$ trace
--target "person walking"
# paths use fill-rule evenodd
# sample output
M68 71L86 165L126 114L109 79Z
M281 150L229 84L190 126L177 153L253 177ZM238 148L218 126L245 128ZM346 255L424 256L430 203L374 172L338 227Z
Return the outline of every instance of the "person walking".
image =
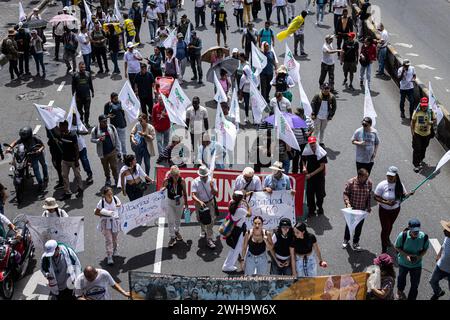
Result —
M73 289L69 289L68 283L74 284L76 279L81 272L81 264L74 250L64 243L58 243L52 239L46 242L44 248L44 253L42 253L40 270L44 276L48 281L48 286L50 290L50 296L57 300L74 300Z
M19 26L18 31L15 36L15 40L17 44L17 49L19 53L19 59L18 63L19 73L21 75L25 74L26 75L31 75L29 69L30 47L31 41L31 37L30 33L26 31L24 27L22 22L19 22ZM56 54L56 49L57 47L59 52L59 45L60 43L55 40L55 56Z
M336 23L335 24L335 32L337 39L337 49L341 49L342 42L346 43L345 42L348 38L350 32L353 32L354 27L352 18L348 16L348 10L343 8L342 13L343 14L338 15L338 19ZM347 2L347 0L339 0L337 1L342 1ZM335 12L335 17L337 16Z
M253 0L244 0L244 11L243 9L244 21L245 25L248 25L248 23L252 22L251 16L252 6L253 4Z
M132 42L128 42L126 48L127 46L127 50L124 56L124 68L125 78L129 80L132 88L134 87L135 78L136 76L140 71L140 63L143 59L141 54L140 53L136 48L135 50L135 46Z
M153 107L152 114L152 118L156 134L158 153L160 155L165 147L169 144L170 130L171 123L168 114L161 97L159 95L158 101Z
M130 137L132 149L134 150L136 157L137 162L140 166L143 159L145 166L145 173L148 175L150 171L150 158L155 155L154 142L156 135L155 128L148 121L148 116L145 114L140 114L138 119L138 123L135 124L131 131Z
M89 34L87 29L86 26L82 25L80 29L80 31L77 37L77 39L80 44L81 53L83 58L84 63L88 72L92 71L91 70L90 65L91 67L91 59L92 49Z
M115 127L107 122L108 118L103 114L99 116L99 125L93 128L91 132L91 142L96 144L97 154L101 161L104 173L106 179L105 186L110 187L111 185L111 171L117 186L118 182L118 155L121 149L119 137Z
M206 108L200 105L200 98L196 95L192 100L192 105L186 109L186 117L185 121L187 128L190 132L190 136L192 149L192 159L194 160L195 155L197 155L203 136L209 129L208 113Z
M106 34L99 24L95 24L94 28L95 29L91 31L90 35L93 53L96 58L97 63L99 68L99 73L105 73L103 72L109 73L107 58L107 39Z
M440 223L443 229L444 235L445 237L442 245L436 258L436 265L430 280L430 284L433 290L433 294L430 300L437 300L441 297L445 295L445 291L440 288L439 283L441 280L446 278L450 286L450 222L448 221L441 220Z
M122 103L119 99L118 95L115 91L110 94L110 100L105 104L103 114L107 116L110 120L110 124L114 126L117 132L120 142L120 153L123 158L127 154L126 145L126 131L127 123L125 115L125 112L123 108Z
M253 224L251 229L246 232L243 243L241 256L244 257L244 272L245 276L261 275L265 275L269 274L267 253L273 246L271 232L263 228L264 219L260 216L255 216L252 220Z
M334 72L335 60L333 55L337 53L342 52L342 50L338 49L337 50L333 48L333 43L334 35L327 35L325 38L325 43L323 44L322 51L321 67L321 71L319 79L319 84L321 87L324 83L328 73L328 80L331 90L332 94L337 94L334 88Z
M121 188L124 196L128 196L130 202L142 197L146 188L146 183L151 183L154 181L149 178L142 168L137 162L135 156L130 154L124 157L124 165L120 171L120 182L117 188Z
M207 0L195 0L195 27L196 29L199 28L201 22L201 26L202 28L206 27L205 22L206 1Z
M133 20L133 22L135 29L135 33L134 42L136 43L140 43L140 31L142 23L142 10L140 6L140 1L138 0L133 0L132 5L128 12L129 18Z
M165 179L161 191L167 190L167 210L166 214L168 221L169 235L170 239L168 245L169 249L175 245L177 241L184 241L179 231L180 227L180 221L182 213L182 208L188 209L188 201L185 180L180 176L180 172L178 166L172 165Z
M222 33L224 40L224 47L228 49L227 38L227 31L229 28L227 17L227 14L225 10L225 6L224 2L221 2L215 15L215 29L217 40L217 45L220 46L220 34Z
M171 77L177 80L180 76L180 68L178 60L175 56L172 48L167 48L166 50L165 71L165 77Z
M76 70L76 59L78 44L78 42L76 34L70 29L66 26L64 28L64 33L62 38L62 42L64 46L64 48L63 59L66 65L67 70L66 71L67 74L72 70L75 74Z
M85 140L83 136L89 134L89 132L82 122L78 123L77 115L76 117L74 113L72 120L72 126L70 130L72 133L76 135L78 144L79 154L79 158L82 165L83 169L87 175L86 182L88 184L93 184L93 174L87 153L87 148Z
M51 197L49 197L44 200L44 204L42 207L44 210L43 214L42 212L42 217L59 217L61 218L70 217L64 209L60 209L58 203L57 203L55 198Z
M254 81L251 79L253 74L251 68L249 65L245 65L243 69L243 74L239 82L238 93L239 99L244 101L244 105L245 115L244 121L245 125L250 123L249 117L250 103L250 81Z
M89 123L90 109L91 101L91 97L94 98L94 91L92 79L90 72L86 70L86 66L84 62L79 62L79 71L74 73L72 77L72 95L75 95L75 99L78 111L79 112L81 121L89 128L91 127Z
M140 62L140 72L136 75L135 80L134 90L136 94L139 98L141 109L142 114L149 115L151 117L153 106L153 92L155 88L155 80L151 72L148 72L146 64Z
M316 13L316 26L322 25L323 23L324 14L325 10L326 3L332 0L317 0L314 2L313 0L313 6L315 2L317 6ZM319 18L320 16L320 20L319 22Z
M281 92L283 96L287 98L290 102L292 102L293 96L289 89L294 87L295 83L292 77L288 74L287 69L285 65L281 65L277 70L276 74L272 80L271 80L270 84L275 87L275 92Z
M210 249L214 249L216 246L213 239L213 228L217 214L219 214L216 210L216 196L218 195L218 191L216 181L211 178L209 170L206 166L203 165L199 167L197 173L198 177L196 177L192 183L191 190L191 195L196 207L197 220L200 224L201 228L200 238L205 238L206 236L207 245Z
M357 176L352 178L347 181L343 194L343 196L345 207L354 210L362 210L371 213L371 207L370 205L372 188L373 184L369 177L369 173L366 169L362 168L357 171ZM363 225L365 219L362 219L357 225L353 234L353 249L357 252L362 250L359 243ZM348 225L346 223L344 239L342 246L344 250L347 248L350 240L350 233Z
M188 45L189 58L191 65L193 76L190 80L195 81L198 79L198 84L202 85L204 83L202 82L203 72L201 62L201 60L202 40L197 36L196 30L191 33L191 40Z
M434 127L437 126L437 121L436 116L434 112L429 106L429 102L427 97L422 97L419 105L412 115L411 120L411 126L410 124L412 138L413 158L413 162L414 170L417 174L423 167L424 162L423 161L426 155L426 150L428 146L430 141L434 136L435 131Z
M290 101L286 98L285 98L281 92L276 92L274 97L270 100L269 107L270 111L268 112L272 115L274 113L275 107L279 107L278 108L281 112L288 113L292 113L292 109Z
M153 0L151 0L148 5L146 9L143 22L145 23L148 19L148 24L150 40L150 44L153 44L155 39L156 33L156 31L158 27L158 17L157 13L156 2Z
M331 121L335 114L337 108L337 104L335 96L330 92L330 87L328 83L324 83L321 88L321 92L315 95L311 101L311 105L312 109L311 118L314 122L315 132L314 130L314 135L319 138L319 142L322 147L324 146L324 142L325 130L329 121Z
M129 42L133 42L134 39L136 35L136 28L135 26L132 18L130 18L128 13L124 13L123 16L123 26L127 43Z
M294 156L292 160L293 164L292 169L292 173L302 172L303 169L301 163L302 156L301 155L303 151L308 143L308 138L313 134L314 130L314 122L309 116L305 115L304 108L300 107L295 109L294 114L298 116L305 121L307 128L293 128L293 132L300 147L300 150L294 150Z
M283 16L284 23L283 26L286 27L287 27L287 14L286 10L287 6L287 1L285 0L275 0L275 5L277 13L277 17L278 27L281 27L281 21L280 12Z
M284 164L279 161L275 161L271 167L268 168L272 170L272 174L266 176L263 183L263 191L264 191L270 194L274 191L290 190L293 197L295 195L295 191L291 187L290 177L282 172L288 172L283 168Z
M158 77L162 77L163 73L162 72L161 64L163 59L160 51L158 47L156 45L154 48L154 54L150 55L150 57L149 58L145 58L150 66L150 72L153 76L156 81L157 76Z
M107 264L112 266L114 263L113 256L118 256L118 235L121 230L121 226L118 212L122 205L121 201L118 197L114 196L113 191L110 187L105 187L102 192L102 198L97 205L94 214L100 217L98 228L104 236L105 241Z
M389 34L382 23L380 23L377 28L380 34L380 38L381 39L377 40L378 46L377 61L378 59L378 70L376 74L378 76L383 76L384 74L384 68L386 60L387 54L387 48L389 41Z
M405 118L405 101L407 97L410 105L409 109L410 119L414 111L414 106L415 108L414 101L415 101L414 96L414 84L416 77L415 68L411 65L409 59L404 59L402 65L398 70L397 75L400 82L400 104L401 118Z
M369 89L370 91L371 77L371 68L373 61L376 61L376 46L373 42L371 38L367 37L364 41L364 43L361 49L359 57L360 67L360 84L361 88L364 88L365 80L367 80Z
M292 268L292 274L295 278L304 277L313 277L317 276L317 264L316 259L319 259L319 266L323 268L327 268L327 263L323 260L319 246L318 247L316 236L308 232L306 224L302 222L297 222L293 229L293 239L290 245L290 257Z
M37 30L32 30L31 33L30 50L35 61L36 67L36 77L40 77L40 66L42 69L42 76L44 79L46 75L44 61L43 45L43 41L38 35Z
M358 61L359 57L359 42L355 41L356 33L350 32L348 35L347 39L344 43L343 47L343 51L340 57L341 65L343 65L344 79L343 85L347 86L347 80L349 74L349 84L348 86L349 90L354 91L353 83L354 75L357 70Z
M274 71L277 67L277 64L275 60L275 55L271 50L270 46L268 42L264 41L262 47L263 45L263 53L267 59L267 64L260 74L261 93L266 102L270 102L270 97L269 99L271 89L271 85L270 83L274 76Z
M233 14L236 18L237 30L238 32L242 32L244 28L243 12L244 10L244 0L233 0L233 10L234 10Z
M287 11L288 23L292 23L291 22L296 16L295 12L296 4L296 0L287 0Z
M8 58L9 66L9 70L12 82L14 79L14 73L19 81L20 74L18 68L18 61L20 53L18 47L16 40L15 41L16 31L13 29L9 29L7 38L5 38L2 42L1 48L1 52Z
M179 66L179 76L178 80L180 84L182 84L184 79L185 70L189 59L187 43L185 42L183 33L179 32L177 36L178 39L176 47L176 53L175 58L177 59Z
M294 33L294 55L297 56L298 56L298 47L300 47L300 55L301 57L305 57L308 55L307 54L304 49L304 42L305 38L304 35L304 31L305 23L303 23ZM304 14L306 17L306 13L304 10L302 13L302 17Z
M397 296L398 300L416 300L418 293L418 288L420 283L420 279L422 271L422 263L423 257L426 253L430 245L428 234L420 230L421 224L418 219L411 219L408 223L408 227L403 231L399 233L395 243L395 248L398 253L397 257L399 268L399 272L397 280ZM407 297L404 292L406 285L406 278L409 272L410 276L410 289Z
M118 63L118 56L120 49L120 37L117 33L115 29L113 24L108 24L107 27L107 31L105 35L106 35L108 46L108 50L110 53L111 60L113 63L114 67L113 74L120 74L120 71Z
M329 0L330 4L331 6L332 4L333 12L335 34L337 34L338 24L339 19L343 16L343 11L346 10L347 10L348 0ZM339 45L338 48L340 49Z
M356 146L356 169L357 171L362 168L366 169L369 175L370 175L374 162L377 152L380 141L378 135L378 131L372 127L372 119L369 117L364 117L362 121L362 127L358 128L354 133L352 137L352 144Z
M408 197L414 194L414 190L408 193L405 187L401 181L398 172L398 168L394 166L390 166L386 174L386 180L382 181L375 187L374 198L379 204L379 216L381 227L381 235L382 253L386 253L388 247L394 247L389 238L395 222L399 214L401 207L401 202Z
M275 43L274 32L272 28L270 28L270 21L266 21L265 24L264 28L263 28L259 30L257 40L258 38L258 46L259 48L263 48L263 43L266 42L269 46L269 51L272 44L274 47Z
M292 275L292 269L290 255L290 246L294 238L294 233L291 220L287 218L281 218L278 227L272 236L272 242L274 245L273 250L271 250L271 268L270 275L285 275L289 276Z

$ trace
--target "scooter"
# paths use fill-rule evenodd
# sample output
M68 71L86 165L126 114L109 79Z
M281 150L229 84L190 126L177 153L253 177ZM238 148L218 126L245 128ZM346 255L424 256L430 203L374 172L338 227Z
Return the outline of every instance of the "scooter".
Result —
M25 275L32 260L34 256L35 249L30 232L27 226L27 220L25 215L19 215L12 221L18 231L17 235L13 230L9 230L5 238L0 237L0 295L5 299L11 299L14 293L15 283Z

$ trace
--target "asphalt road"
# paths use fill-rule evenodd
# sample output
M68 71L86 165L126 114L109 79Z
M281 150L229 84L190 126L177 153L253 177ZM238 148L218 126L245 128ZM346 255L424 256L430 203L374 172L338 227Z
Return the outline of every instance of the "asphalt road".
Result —
M59 204L72 216L85 216L85 251L79 255L83 265L90 264L106 268L124 288L128 287L128 270L157 271L168 274L225 276L220 269L229 249L218 241L216 250L208 249L204 240L199 239L199 225L181 226L184 242L169 250L167 228L152 226L136 229L128 235L120 235L120 256L113 267L105 266L104 238L96 228L98 221L93 212L99 199L104 180L103 173L93 145L88 141L88 153L91 164L94 168L94 184L87 187L83 199L71 199ZM354 147L350 140L355 129L359 127L363 114L364 93L359 90L347 93L341 85L343 78L340 66L336 66L336 88L339 92L337 114L329 124L325 139L329 160L327 171L327 195L324 206L326 216L309 218L308 222L313 232L317 235L324 259L329 263L328 269L319 269L319 275L340 274L362 271L381 251L379 236L380 225L376 206L366 220L360 243L364 250L358 253L341 249L345 223L339 209L343 206L342 193L346 180L356 175ZM375 78L372 83L373 103L378 114L377 123L381 143L371 178L375 185L384 178L388 166L395 165L399 168L402 180L408 189L412 188L431 172L445 151L437 141L432 141L427 153L426 162L430 165L420 174L413 173L410 129L407 122L400 119L398 108L399 94L394 82ZM47 76L45 80L34 78L14 84L9 83L9 75L7 71L0 72L0 111L0 142L15 140L20 126L29 125L34 128L42 124L32 103L47 104L53 100L53 105L68 110L70 103L70 77L65 76L64 63L51 61L53 49L49 48L51 55L45 57ZM405 227L409 218L416 217L421 220L423 229L429 236L442 242L443 237L439 222L442 219L450 219L448 210L450 206L448 182L450 178L450 167L446 166L439 175L426 184L410 199L403 204L401 213L395 225L391 239ZM327 14L324 21L328 26L316 27L312 15L307 20L305 30L307 59L300 60L303 86L310 100L317 91L322 43L326 34L331 32L332 16ZM31 186L24 206L18 210L12 193L5 209L7 215L12 218L19 213L38 215L42 213L42 200L48 196L61 197L61 191L52 191L58 177L47 153L46 157L49 164L50 182L45 194L37 195L37 185ZM119 91L125 80L121 77L95 76L94 85L96 93L91 106L91 118L96 119L112 91ZM20 281L15 298L20 299L46 298L45 284L36 266L33 274ZM434 266L435 251L431 247L424 259L424 265L419 294L419 299L428 299L431 295L431 289L428 283ZM196 84L187 82L186 91L189 97L199 95L203 104L213 99L213 86L209 83L200 87ZM229 38L230 48L239 47L240 39L230 4L227 8L230 23ZM199 31L205 49L216 44L212 26L208 25L206 30ZM8 166L4 161L0 166L0 181L12 189L11 179L8 175ZM28 96L35 97L37 91L42 93L42 98L33 101L17 100L19 95L34 92ZM156 246L158 231L163 244L160 261L155 261L155 256L160 256ZM276 43L275 48L281 63L284 53L284 44ZM193 19L193 8L190 1L183 11ZM44 16L50 17L56 13L57 8L48 8ZM147 56L153 50L149 44L140 50ZM294 90L294 106L299 104L298 90ZM142 39L148 40L148 29L143 27ZM42 127L37 133L46 141L45 132ZM188 67L185 78L189 80L193 74ZM288 38L289 47L293 50L293 38ZM209 108L210 122L216 113ZM113 293L113 298L122 299L120 295ZM208 66L204 63L203 68L206 75ZM263 24L262 20L257 23L259 29ZM57 91L63 81L62 91ZM30 67L34 74L34 62ZM298 5L299 12L303 6ZM117 196L126 201L122 195Z

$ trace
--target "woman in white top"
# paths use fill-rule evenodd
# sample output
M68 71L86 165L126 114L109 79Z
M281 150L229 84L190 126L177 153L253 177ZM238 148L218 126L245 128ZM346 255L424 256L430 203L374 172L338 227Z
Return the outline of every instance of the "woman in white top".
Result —
M153 182L144 171L140 165L138 164L134 155L126 155L124 159L124 165L121 169L120 174L120 183L119 187L122 187L123 196L128 195L130 201L132 201L142 197L146 188L146 180L149 184Z
M56 199L52 197L47 197L44 201L43 209L45 210L42 215L42 217L69 217L65 210L59 208L59 206L56 201Z
M103 196L97 205L95 212L95 215L100 216L101 218L99 226L98 226L105 238L105 244L106 248L107 260L108 265L114 265L113 256L117 256L117 242L118 234L121 229L118 211L122 204L121 203L118 197L114 196L111 187L106 187L103 191Z
M230 217L235 224L234 229L231 235L227 237L226 242L230 246L230 250L224 263L222 267L222 271L227 272L233 272L237 270L235 263L237 262L242 251L242 247L244 238L244 235L246 231L246 225L245 221L247 217L251 216L250 209L246 199L243 191L239 190L240 191L234 191L232 198L229 205L229 211ZM242 269L242 260L242 256L240 260Z
M130 135L132 148L135 153L137 162L140 164L144 161L145 169L145 173L148 175L150 171L150 158L155 155L154 141L156 134L155 129L152 125L148 123L148 116L143 113L139 115L138 120L139 122L135 124L131 131Z
M388 247L393 246L389 238L394 224L400 211L400 205L403 200L413 194L414 194L414 191L407 193L406 189L400 180L398 173L398 168L394 166L390 166L386 175L387 175L387 179L380 182L377 186L374 193L374 198L379 204L379 216L382 229L381 231L382 253L386 253Z

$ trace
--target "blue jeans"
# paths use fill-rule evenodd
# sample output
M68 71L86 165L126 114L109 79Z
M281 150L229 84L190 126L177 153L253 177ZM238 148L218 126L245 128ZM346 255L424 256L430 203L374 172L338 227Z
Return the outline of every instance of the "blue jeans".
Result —
M150 157L151 157L148 151L147 146L145 143L144 145L139 147L139 150L135 153L136 157L136 160L139 165L141 165L143 159L145 167L145 172L148 176L149 175L150 169Z
M287 159L283 161L282 160L283 165L284 173L287 174L289 173L290 165L290 161L292 160Z
M320 22L323 22L324 14L324 6L326 5L317 4L316 19L317 22L319 22L319 14L320 16Z
M360 81L364 81L364 76L366 76L366 80L367 78L369 88L370 88L371 78L371 63L366 66L364 66L360 65Z
M387 47L382 47L384 48L380 48L378 51L377 59L379 64L378 73L384 73L384 69L387 52Z
M148 20L148 29L149 27L150 40L154 40L157 28L157 21L155 20Z
M430 284L432 288L435 295L438 295L442 290L439 285L440 280L446 278L448 282L450 289L450 273L448 273L442 270L437 266L436 266L432 274L431 281L430 279Z
M148 6L149 0L142 0L142 12L145 14L147 6Z
M113 62L114 68L113 72L116 73L120 73L120 71L118 63L118 56L119 52L115 52L111 51L110 53L112 62Z
M245 275L247 276L258 275L267 275L268 273L268 260L266 252L265 252L260 255L256 256L249 252L248 250L245 260Z
M406 278L408 273L410 274L410 278L411 286L407 299L410 300L416 300L418 293L418 288L420 281L422 267L413 268L409 268L404 266L399 265L399 272L397 280L397 286L398 290L403 292L406 286Z
M169 143L170 130L167 130L163 132L156 132L157 145L158 149L158 153L161 154L165 147L167 147Z
M44 179L48 179L48 168L46 163L45 158L43 153L40 153L31 159L33 171L37 181L39 185L43 184L43 179L40 172L39 167L39 163L41 164L43 172Z
M271 262L271 270L270 274L273 275L286 275L291 276L292 274L292 270L290 264L289 266L280 268L273 259Z
M297 256L296 259L296 267L297 277L315 277L317 274L317 265L316 258L314 254L310 254L309 256L305 256L301 257Z
M92 172L90 165L89 160L87 156L87 148L84 148L79 152L80 160L84 170L88 176L92 176L93 173Z
M91 71L90 67L91 63L91 53L87 54L83 54L83 56L82 54L83 60L86 66L86 70L90 72Z
M36 64L36 70L38 74L40 70L40 65L42 68L43 74L45 74L45 68L44 61L43 52L39 53L35 53L33 56Z
M412 115L415 107L414 104L414 89L410 89L406 90L400 90L400 109L403 114L405 111L405 109L404 109L406 97L407 97L410 104L409 110L410 114L411 117Z

